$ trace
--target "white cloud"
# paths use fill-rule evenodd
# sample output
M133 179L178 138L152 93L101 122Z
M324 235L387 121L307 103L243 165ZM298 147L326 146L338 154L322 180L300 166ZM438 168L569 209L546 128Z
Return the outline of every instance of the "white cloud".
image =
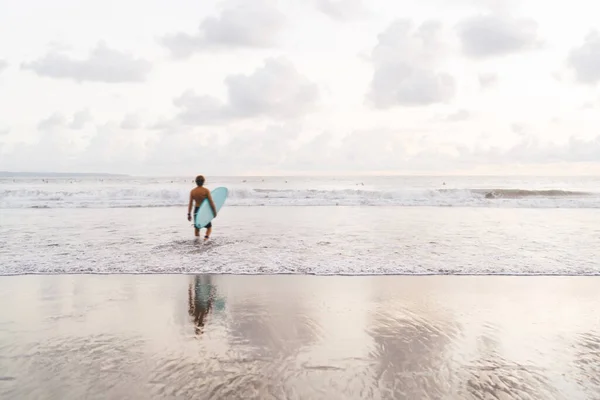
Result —
M472 115L470 111L463 108L464 109L459 109L455 111L447 113L436 113L432 119L431 117L431 121L437 123L442 123L447 125L449 123L467 121L471 119Z
M600 136L588 140L580 139L571 136L566 143L543 143L534 136L528 135L522 135L521 141L507 149L502 150L495 148L483 150L474 149L470 150L463 147L460 154L461 158L467 161L472 165L481 164L511 164L518 163L531 165L536 164L566 163L573 162L600 162Z
M174 99L173 103L179 110L177 118L181 123L189 125L207 125L219 123L228 118L228 107L220 100L211 96L205 95L197 95L193 90L188 90L178 97Z
M92 50L87 59L80 60L72 58L58 50L53 50L39 59L22 65L22 69L31 70L40 76L61 79L69 79L78 82L88 81L93 82L115 83L134 82L144 82L152 68L151 62L142 59L136 58L129 54L108 48L102 41Z
M40 132L35 142L17 142L13 140L10 150L4 152L0 158L0 169L23 171L77 171L84 161L84 155L85 135L73 135L73 131L67 127L67 119L59 113L55 113L38 123ZM20 130L15 130L15 133L20 133Z
M220 132L188 130L178 135L165 134L157 136L141 130L123 130L118 123L108 123L94 127L76 140L66 127L57 127L41 136L40 142L35 144L21 144L9 153L4 152L0 160L0 169L14 170L23 169L98 171L134 173L160 173L164 170L182 172L199 165L209 174L245 174L250 172L267 173L271 171L298 171L340 173L353 173L381 171L416 171L443 172L453 168L513 164L532 165L548 163L600 162L600 137L585 140L572 137L565 143L543 142L522 130L519 142L505 148L491 147L481 143L474 146L459 143L437 146L417 132L379 129L352 131L339 140L329 132L323 132L306 141L298 142L304 131L304 126L293 124L274 124L262 129L224 129L226 140L219 140Z
M5 152L0 159L0 169L13 170L55 171L64 172L86 172L143 173L146 168L152 167L147 157L149 150L155 148L159 153L162 149L155 147L155 135L140 131L125 131L119 128L118 123L110 122L102 124L87 126L75 135L67 124L53 124L52 129L41 132L36 142L17 142L9 152ZM177 154L161 153L167 166L169 161L176 158Z
M350 21L364 18L369 14L362 0L315 0L317 8L322 12L331 18L338 21Z
M171 55L177 58L186 58L195 53L200 52L224 49L253 48L267 48L277 45L277 36L285 25L285 17L277 8L275 2L271 0L261 0L245 1L239 0L222 11L219 16L206 18L200 25L198 33L190 34L182 32L165 36L161 39L161 43L170 51Z
M459 36L461 40L463 52L469 57L478 58L501 56L517 52L530 50L539 48L542 42L538 36L538 25L533 19L525 18L514 18L503 15L488 14L475 16L462 20L457 27Z
M67 121L65 117L60 113L54 113L46 118L42 120L38 123L38 130L44 131L48 131L52 130L56 128L61 128L65 126Z
M449 115L444 119L447 121L452 122L456 122L468 120L471 116L470 112L468 110L462 109L456 112Z
M412 22L405 20L396 20L387 29L378 35L378 42L371 54L371 60L375 69L367 97L377 108L383 109L395 106L420 106L448 102L454 97L456 89L455 79L447 73L438 71L436 67L444 51L441 34L441 23L433 21L425 22L414 31Z
M210 174L307 170L317 172L393 170L398 171L446 171L456 167L521 164L526 168L534 162L592 160L598 161L596 137L600 123L594 83L600 82L598 58L599 33L588 33L600 6L578 0L574 3L504 0L428 0L411 4L386 0L372 4L363 0L312 0L307 2L226 0L184 1L176 7L163 2L128 1L116 14L101 1L74 9L67 0L56 0L51 7L40 8L10 0L0 16L0 24L13 34L0 36L1 65L11 64L0 76L1 135L0 169L56 169L171 174L209 163ZM575 80L561 70L562 81L552 80L552 73L567 65ZM29 24L20 24L16 15L27 15ZM368 53L368 63L358 55ZM528 57L503 57L520 53ZM45 20L59 21L50 27ZM73 84L95 82L111 84Z
M147 153L147 143L151 138L143 132L134 132L128 131L124 132L117 123L109 122L95 127L95 132L91 137L87 143L84 150L80 153L80 158L78 163L88 170L103 170L102 166L113 165L113 172L117 172L123 166L127 165L144 163Z
M74 130L81 130L87 123L92 121L92 116L89 110L85 109L75 113L69 123L65 116L62 113L56 112L38 122L38 130L45 131L50 131L62 128L68 128Z
M512 125L511 123L511 131L521 136L527 135L526 134L527 127L524 124L520 123L513 123Z
M317 171L325 169L323 163L324 161L331 160L335 157L337 152L334 146L334 136L329 132L322 132L303 144L297 149L290 151L284 163L284 167L290 169L297 169L301 171Z
M596 106L595 102L588 102L590 101L583 103L580 109L583 110L587 110L594 109Z
M364 172L383 171L432 171L441 172L450 169L471 168L489 165L509 165L517 163L525 165L541 165L555 163L600 162L600 136L587 140L572 137L565 143L543 143L533 136L523 135L519 142L507 148L468 146L457 144L445 149L428 146L416 147L409 145L402 134L392 132L370 131L358 131L351 134L336 146L331 144L331 137L324 133L291 154L287 162L282 167L287 170L318 171L329 171L333 172L348 171Z
M568 57L568 61L570 66L575 72L577 80L582 83L589 84L594 84L600 81L600 35L597 31L593 31L585 37L584 44L571 50Z
M250 75L231 75L227 77L225 82L227 86L230 105L232 113L237 116L244 117L266 115L282 118L291 118L303 115L313 110L319 94L318 87L296 69L291 62L284 58L270 58L265 61L264 65Z
M480 73L478 77L479 85L480 83L481 88L485 89L492 86L498 82L498 75L494 73Z
M69 125L69 128L76 130L80 130L89 122L93 119L91 114L89 110L85 109L75 113Z
M148 129L155 131L163 131L163 133L168 130L177 129L180 125L174 120L161 117L158 121L154 123L149 125ZM194 94L190 92L189 92L192 96Z
M4 71L8 66L8 62L4 60L0 59L0 73Z
M223 102L215 97L204 95L198 95L188 90L174 100L174 105L180 109L177 119L184 124L193 125L205 125L218 123L228 120L262 117L281 119L296 118L315 110L319 94L318 87L306 77L298 72L292 64L284 58L268 58L263 65L249 75L238 74L229 76L224 80L227 88L227 101Z
M126 130L135 130L140 128L141 124L138 116L133 114L127 114L123 119L120 125L120 128Z
M241 171L258 166L264 169L277 168L284 162L290 151L291 145L301 133L301 127L293 125L279 124L281 125L270 125L261 130L244 130L239 132L224 146L220 150L220 157L225 157L232 168L237 171Z

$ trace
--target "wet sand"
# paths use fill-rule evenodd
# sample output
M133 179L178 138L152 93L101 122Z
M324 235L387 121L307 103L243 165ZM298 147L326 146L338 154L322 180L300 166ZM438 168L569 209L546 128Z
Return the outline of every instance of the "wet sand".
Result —
M584 277L399 276L351 277L331 276L141 275L52 275L0 277L0 399L433 399L600 399L600 278Z

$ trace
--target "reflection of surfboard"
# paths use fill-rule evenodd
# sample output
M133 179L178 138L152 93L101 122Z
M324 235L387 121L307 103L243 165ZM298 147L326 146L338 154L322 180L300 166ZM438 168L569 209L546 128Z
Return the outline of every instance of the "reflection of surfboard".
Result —
M195 219L194 223L196 228L200 229L206 226L214 217L211 206L207 198L201 204ZM218 214L225 201L228 193L228 189L224 187L219 187L210 192Z

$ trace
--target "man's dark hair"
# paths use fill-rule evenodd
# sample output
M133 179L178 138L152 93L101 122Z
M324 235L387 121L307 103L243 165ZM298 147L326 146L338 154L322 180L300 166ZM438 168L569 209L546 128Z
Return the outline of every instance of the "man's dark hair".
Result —
M205 180L205 179L202 175L198 175L195 179L195 181L198 186L202 186L204 184Z

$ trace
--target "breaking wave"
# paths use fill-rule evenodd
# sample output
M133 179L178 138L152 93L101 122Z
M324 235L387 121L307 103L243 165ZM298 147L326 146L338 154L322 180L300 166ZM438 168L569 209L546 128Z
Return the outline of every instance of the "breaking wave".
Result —
M232 187L227 202L228 206L395 206L515 207L536 208L600 208L600 193L559 190L491 189L424 189L410 188L393 190L341 189L253 189ZM0 208L8 209L21 208L88 208L155 207L186 206L190 188L129 187L79 188L62 186L54 188L0 188Z

